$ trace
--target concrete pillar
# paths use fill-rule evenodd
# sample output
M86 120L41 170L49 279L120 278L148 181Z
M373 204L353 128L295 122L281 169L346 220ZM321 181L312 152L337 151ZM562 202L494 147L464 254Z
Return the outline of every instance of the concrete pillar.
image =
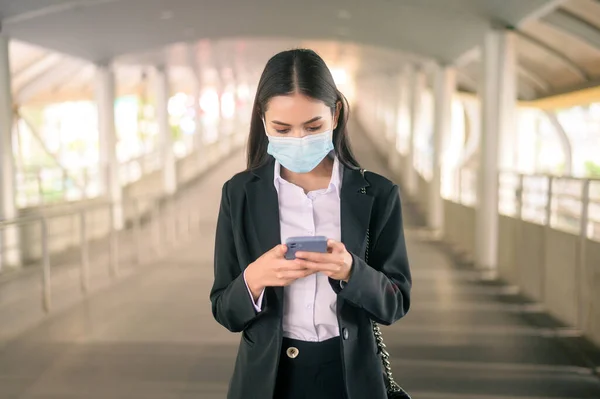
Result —
M456 72L454 68L442 66L437 68L435 75L434 90L434 126L433 137L434 141L433 150L433 171L431 185L430 183L428 221L431 228L439 233L443 231L444 212L443 201L441 194L442 165L444 152L446 147L445 143L450 135L451 125L451 112L452 98L456 85Z
M167 68L163 66L156 67L156 103L159 134L159 147L162 170L163 190L165 194L172 194L176 192L177 188L177 179L176 162L173 147L173 140L172 131L169 123L168 104L170 93Z
M199 173L205 169L207 161L207 157L205 149L204 134L204 120L200 103L204 86L204 75L198 59L198 46L194 44L188 44L188 60L189 66L192 72L193 79L192 86L192 93L194 104L194 117L195 129L193 137L193 149L195 154L197 169L197 173Z
M223 111L224 103L223 99L226 92L227 92L229 79L225 74L223 64L219 64L217 68L217 74L216 78L219 107L218 135L219 139L219 147L221 156L225 156L230 152L232 145L232 121L225 118L225 114Z
M388 168L397 175L401 173L402 165L402 157L399 148L401 137L401 130L404 123L405 113L403 112L405 104L403 100L405 95L406 79L404 73L400 72L392 77L385 79L389 84L383 85L381 94L387 103L385 104L386 114L385 124L386 128L386 135L388 146Z
M376 99L375 104L375 111L377 126L376 130L372 130L372 133L378 141L379 145L385 136L385 126L384 121L385 107L385 103L384 98L385 90L383 84L384 79L379 75L374 78L374 94Z
M415 166L415 139L419 133L421 128L421 119L422 97L426 83L426 74L419 68L413 67L409 69L409 113L409 132L408 149L405 170L405 188L410 197L417 194L418 175Z
M203 77L198 60L196 52L197 46L193 44L188 44L188 60L189 66L192 72L193 79L192 84L192 95L194 98L194 104L195 116L194 120L195 124L195 129L193 141L193 147L195 151L200 151L203 147L204 142L203 139L203 130L201 112L200 101L203 85L202 77Z
M401 74L395 74L390 76L384 75L384 81L389 85L383 85L381 93L382 99L384 103L383 105L384 113L383 112L384 133L388 142L395 144L398 130L397 128L398 108L400 92L398 88L399 84L398 83L401 79Z
M113 204L113 228L119 230L123 229L124 221L123 223L122 189L119 176L119 162L116 154L117 142L114 107L115 97L115 80L114 73L110 65L99 65L96 72L97 76L96 95L98 114L100 161L99 167L100 171L102 192Z
M11 88L11 80L9 58L9 38L0 32L0 221L15 218L18 214L15 200L16 196L15 179L15 173L12 136L13 118L13 102ZM20 266L20 256L18 234L17 228L12 227L0 230L0 270L5 266Z
M498 173L500 167L510 166L515 152L511 145L514 132L516 109L516 67L515 52L516 38L514 33L501 30L495 30L487 32L483 43L482 60L482 76L480 84L481 112L482 125L479 152L476 222L476 248L475 261L477 266L484 269L495 270L497 266L498 222Z
M235 73L236 95L236 124L237 128L236 132L236 136L241 136L245 139L248 134L248 116L251 112L248 107L247 90L248 84L246 71L242 67L238 67Z
M193 89L194 91L194 103L195 115L194 119L195 125L195 129L193 142L193 146L198 167L198 172L203 171L206 165L207 157L204 137L205 127L205 123L202 110L200 103L202 96L204 84L202 72L198 71L195 76L195 80Z
M206 162L206 155L204 137L204 121L200 104L202 94L203 86L202 73L198 70L194 75L193 89L194 107L194 118L195 128L193 140L193 148L197 162L199 172L204 169Z
M248 109L247 86L248 88L246 71L241 67L235 71L236 99L236 129L235 134L236 140L236 144L238 147L246 144L249 129L249 125L247 122L248 116L252 111Z

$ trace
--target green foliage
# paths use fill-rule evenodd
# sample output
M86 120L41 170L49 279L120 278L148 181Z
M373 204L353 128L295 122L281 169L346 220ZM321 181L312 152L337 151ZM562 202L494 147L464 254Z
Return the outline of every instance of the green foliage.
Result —
M585 164L586 174L587 176L597 178L595 177L600 177L600 164L596 163L592 161L586 161Z
M171 124L170 126L172 134L172 137L173 141L177 141L181 139L183 136L183 132L180 126L179 125Z

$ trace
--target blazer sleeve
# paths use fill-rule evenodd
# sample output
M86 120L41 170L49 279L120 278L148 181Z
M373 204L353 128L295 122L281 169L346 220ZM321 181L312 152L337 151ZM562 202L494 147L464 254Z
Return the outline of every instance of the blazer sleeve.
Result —
M347 284L339 292L339 296L368 313L369 317L378 323L385 325L390 325L402 317L408 312L410 305L410 292L412 283L404 235L401 205L398 188L395 184L388 195L384 212L380 214L384 221L382 228L376 232L371 231L371 244L369 252L369 262L371 266L354 254L351 274Z
M210 294L213 315L216 321L232 332L242 332L260 313L256 312L246 286L242 271L239 264L233 234L228 186L229 182L223 185L222 195L216 230L214 260L214 282Z

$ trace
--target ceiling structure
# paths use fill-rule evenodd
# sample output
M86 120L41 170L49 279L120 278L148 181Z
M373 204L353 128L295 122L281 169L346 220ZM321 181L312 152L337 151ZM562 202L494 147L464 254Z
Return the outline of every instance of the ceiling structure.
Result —
M190 60L221 66L233 66L254 77L271 55L285 48L302 46L314 48L329 62L347 67L352 73L380 72L394 73L406 62L456 64L459 69L458 80L461 90L476 91L480 68L478 49L487 30L492 26L507 27L514 30L518 38L517 49L520 99L533 99L583 87L597 85L600 80L600 0L328 0L251 0L0 0L0 20L2 31L15 40L11 42L11 65L16 103L24 104L29 101L74 96L88 96L93 93L94 63L115 62L121 91L134 90L144 80L141 72L145 67L167 62L171 67L174 87L188 83Z

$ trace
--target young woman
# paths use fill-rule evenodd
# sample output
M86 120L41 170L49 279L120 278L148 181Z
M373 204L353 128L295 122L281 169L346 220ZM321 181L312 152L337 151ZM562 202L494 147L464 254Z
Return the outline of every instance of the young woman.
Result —
M214 283L210 295L214 318L231 332L242 332L242 338L228 394L228 399L384 399L386 395L381 365L370 320L390 326L409 310L411 281L403 230L398 187L378 174L361 171L348 143L347 130L348 104L338 89L324 61L311 50L293 50L279 53L269 60L260 79L253 109L248 146L247 170L236 175L224 184L216 234ZM298 236L327 236L328 253L298 252L294 260L285 260L287 238ZM367 250L369 264L364 261Z

